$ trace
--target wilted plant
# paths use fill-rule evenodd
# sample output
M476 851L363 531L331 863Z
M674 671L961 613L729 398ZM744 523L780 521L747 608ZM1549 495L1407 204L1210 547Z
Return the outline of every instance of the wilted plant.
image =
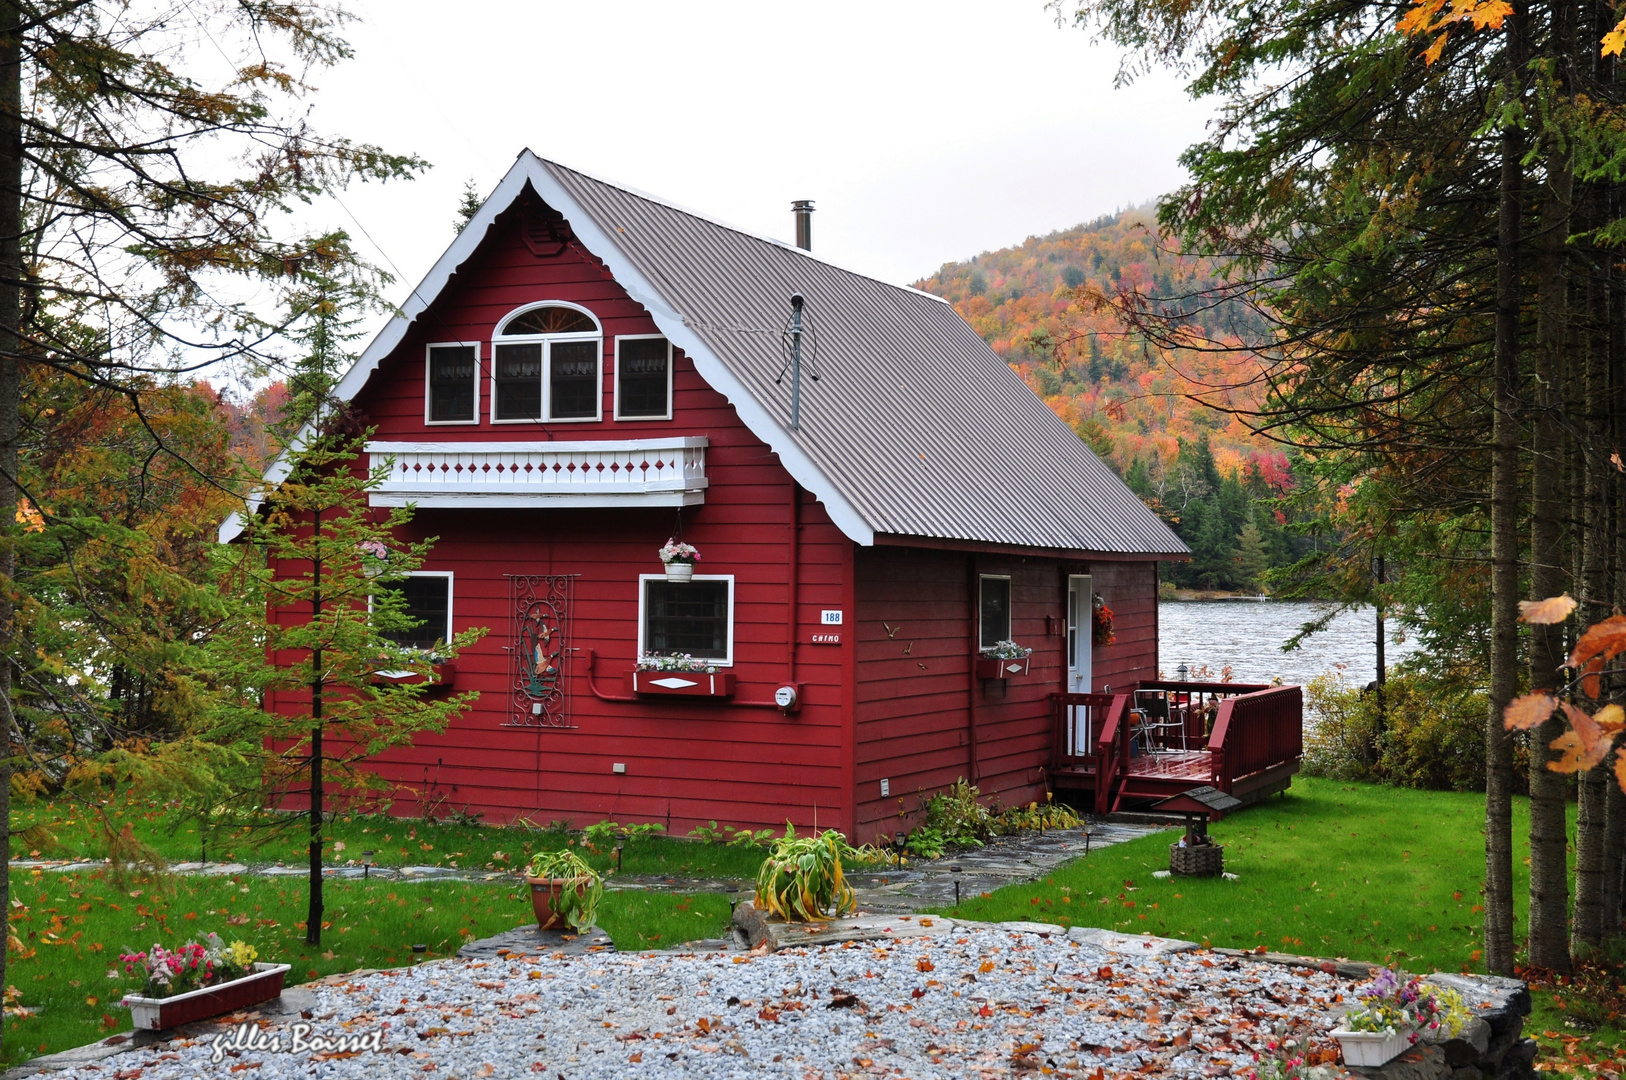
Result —
M842 855L852 850L842 834L834 830L806 837L797 837L792 824L787 820L785 836L774 842L759 871L754 902L760 910L787 920L820 921L844 915L856 905L854 893L843 877Z
M595 923L598 908L603 898L604 891L600 875L575 852L568 850L541 852L534 856L528 868L529 877L540 879L549 879L560 883L560 890L553 902L552 910L578 932L585 931Z

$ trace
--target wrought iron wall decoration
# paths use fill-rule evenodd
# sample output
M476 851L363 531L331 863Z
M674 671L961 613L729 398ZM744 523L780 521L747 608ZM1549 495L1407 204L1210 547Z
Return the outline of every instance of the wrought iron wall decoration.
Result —
M569 715L569 608L573 580L577 575L506 575L511 582L510 665L510 715L504 726L545 727L571 727Z

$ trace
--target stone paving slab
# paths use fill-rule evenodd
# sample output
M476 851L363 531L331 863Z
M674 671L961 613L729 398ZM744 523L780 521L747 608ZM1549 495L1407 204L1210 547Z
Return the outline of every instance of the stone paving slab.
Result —
M520 955L579 956L602 952L615 952L615 947L608 934L595 925L583 933L539 929L537 922L533 921L510 930L465 944L455 953L458 958L490 959L501 955Z
M1094 927L1072 927L1066 932L1069 939L1098 947L1106 951L1128 955L1148 956L1169 954L1197 950L1200 946L1196 942L1146 935L1123 934Z

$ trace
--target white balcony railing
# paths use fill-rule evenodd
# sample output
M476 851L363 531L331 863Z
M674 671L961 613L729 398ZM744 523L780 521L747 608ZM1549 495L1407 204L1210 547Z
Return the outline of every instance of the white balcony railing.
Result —
M653 439L566 442L456 443L375 442L366 446L373 469L388 464L386 479L371 495L370 502L377 506L478 507L571 506L575 507L696 505L704 502L706 436Z

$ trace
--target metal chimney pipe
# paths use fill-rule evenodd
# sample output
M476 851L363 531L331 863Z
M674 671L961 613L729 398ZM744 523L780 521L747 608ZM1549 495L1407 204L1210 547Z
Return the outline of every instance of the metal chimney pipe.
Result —
M795 216L796 228L796 246L804 250L811 250L811 215L814 210L813 200L793 200L793 212Z

